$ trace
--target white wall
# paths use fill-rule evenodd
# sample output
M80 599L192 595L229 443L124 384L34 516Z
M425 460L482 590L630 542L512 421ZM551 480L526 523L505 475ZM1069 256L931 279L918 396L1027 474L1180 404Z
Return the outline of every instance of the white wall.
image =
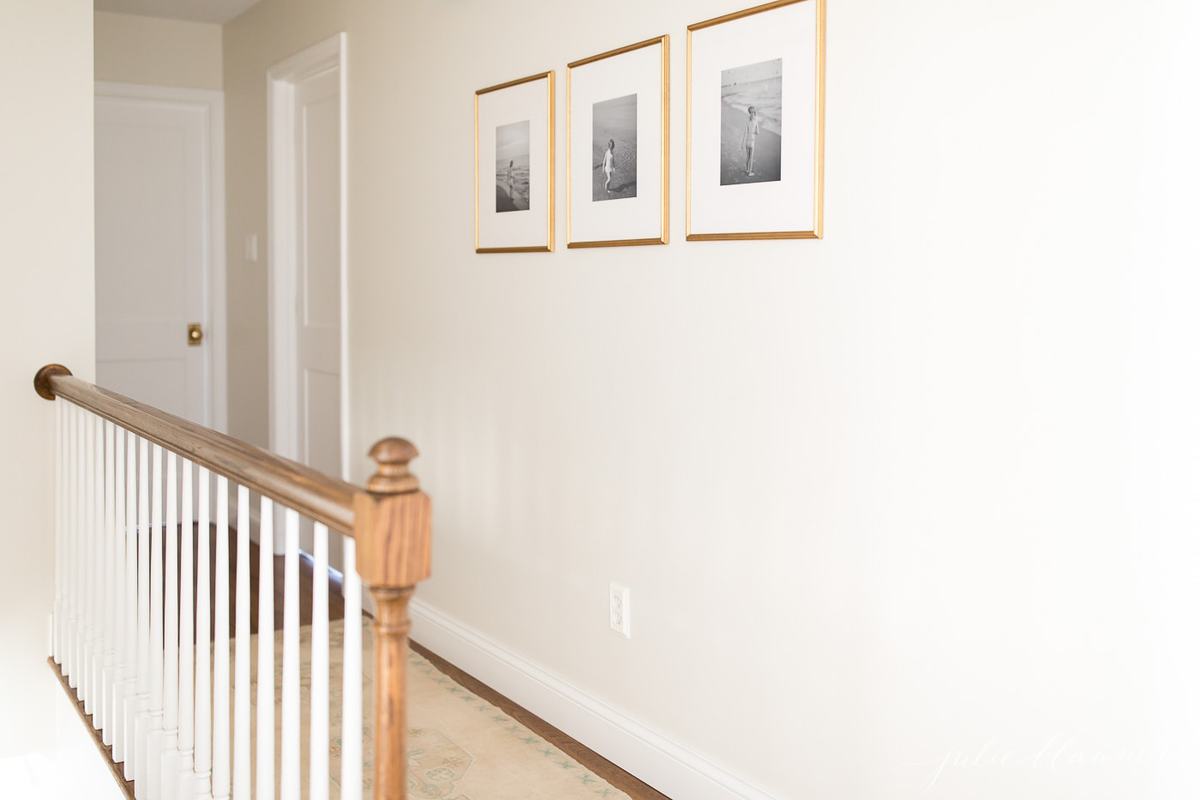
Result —
M45 674L38 679L48 683L51 692L46 706L37 710L45 725L51 726L55 736L53 748L16 757L0 758L0 781L5 797L49 800L124 800L125 795L115 779L107 760L101 756L89 729L81 720L75 705L48 670L41 670Z
M82 377L91 379L94 367L92 128L93 99L92 8L90 0L11 0L5 3L0 34L0 97L4 98L5 125L0 125L0 233L5 290L0 293L0 416L4 421L0 459L0 501L5 509L0 543L0 695L0 759L17 759L55 753L58 741L53 702L60 689L47 667L49 615L53 599L52 479L53 405L34 394L31 381L36 370L46 362L61 361Z
M222 89L222 29L220 25L97 11L95 15L95 80L188 88L218 90Z
M830 1L826 239L818 242L688 243L683 241L684 26L738 7L727 0L349 3L353 453L387 432L410 436L425 453L414 466L435 501L435 576L418 594L434 607L779 798L1160 798L1197 796L1197 647L1200 397L1198 125L1193 77L1200 73L1196 4L1170 0L998 4L982 0ZM551 67L568 61L667 31L673 40L673 240L670 247L478 257L472 249L472 91ZM632 587L633 640L607 630L606 593L610 578Z

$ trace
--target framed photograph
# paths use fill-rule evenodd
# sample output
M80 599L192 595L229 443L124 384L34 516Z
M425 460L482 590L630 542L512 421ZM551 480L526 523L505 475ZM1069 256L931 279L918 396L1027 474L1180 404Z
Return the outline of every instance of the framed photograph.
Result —
M667 244L669 240L669 37L665 35L569 63L567 71L567 142L568 248Z
M551 252L554 245L554 72L550 71L478 90L475 96L475 157L476 253Z
M742 239L821 238L823 211L824 45L825 0L780 0L688 26L687 66L687 237L688 241Z

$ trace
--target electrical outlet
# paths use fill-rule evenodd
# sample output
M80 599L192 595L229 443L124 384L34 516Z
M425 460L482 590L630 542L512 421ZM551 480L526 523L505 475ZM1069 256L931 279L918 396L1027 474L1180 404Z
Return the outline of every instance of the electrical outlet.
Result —
M616 583L610 583L609 603L610 621L610 628L627 638L631 638L630 611L630 592L629 588Z

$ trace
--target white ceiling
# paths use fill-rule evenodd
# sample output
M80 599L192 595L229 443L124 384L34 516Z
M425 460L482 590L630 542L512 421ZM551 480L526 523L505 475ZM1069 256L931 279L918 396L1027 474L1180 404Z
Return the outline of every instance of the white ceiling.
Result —
M239 15L257 3L259 0L94 0L94 10L157 17L162 17L210 23L223 23Z

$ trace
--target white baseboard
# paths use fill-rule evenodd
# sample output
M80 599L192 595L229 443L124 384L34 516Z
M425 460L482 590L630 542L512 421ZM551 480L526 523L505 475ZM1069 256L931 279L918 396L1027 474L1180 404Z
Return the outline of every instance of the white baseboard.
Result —
M506 650L482 634L416 598L409 607L414 626L411 638L653 787L675 800L773 800L769 794L752 786L698 754L680 746L525 659Z

